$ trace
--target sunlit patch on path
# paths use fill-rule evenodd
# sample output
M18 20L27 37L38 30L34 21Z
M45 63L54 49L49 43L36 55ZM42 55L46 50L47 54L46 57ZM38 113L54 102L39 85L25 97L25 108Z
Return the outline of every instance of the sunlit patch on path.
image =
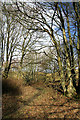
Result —
M33 87L35 86L27 86L23 89L22 93L23 92L22 96L17 96L17 101L19 105L19 108L18 106L17 111L10 113L12 114L7 115L7 117L18 118L18 117L21 118L42 118L40 117L49 118L77 118L75 117L79 118L80 116L79 112L80 110L79 104L78 101L71 100L68 98L67 98L60 93L53 89L48 87L39 86Z

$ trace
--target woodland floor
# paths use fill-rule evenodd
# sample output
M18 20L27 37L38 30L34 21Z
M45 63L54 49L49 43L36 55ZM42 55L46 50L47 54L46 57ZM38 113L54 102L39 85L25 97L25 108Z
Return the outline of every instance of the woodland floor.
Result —
M69 120L71 119L73 120L74 118L79 119L80 119L80 100L72 99L66 97L59 92L58 92L51 87L47 87L44 85L37 83L39 84L29 85L25 86L23 90L22 88L22 93L21 95L17 95L13 94L14 95L7 94L3 94L3 107L2 105L3 111L3 115L2 113L3 119L10 118L17 118L22 120L24 118L34 120L38 119L42 120L46 120L50 118L55 118L60 119L58 118L63 118L67 120L68 118Z

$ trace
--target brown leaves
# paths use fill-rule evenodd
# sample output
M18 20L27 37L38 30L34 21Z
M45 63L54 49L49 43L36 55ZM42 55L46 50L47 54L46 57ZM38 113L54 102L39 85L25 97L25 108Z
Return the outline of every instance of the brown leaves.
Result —
M47 87L45 88L44 86L40 85L38 85L34 87L34 85L32 86L27 86L23 88L22 92L22 96L15 96L18 97L14 100L12 97L6 96L8 97L4 96L6 97L3 96L3 107L5 114L6 112L5 108L6 109L5 105L8 106L11 106L12 102L14 103L14 102L19 105L19 108L14 107L16 108L14 109L16 109L14 113L13 110L11 114L12 117L27 118L44 118L42 117L51 118L65 118L63 117L70 118L78 118L80 117L79 112L78 106L78 102L77 102L66 97L61 94L60 94L55 90L51 88ZM11 113L7 114L9 118L10 114ZM13 109L13 105L12 107L9 107L11 109ZM9 103L6 102L9 101ZM11 100L13 99L13 101ZM7 106L7 110L8 108Z

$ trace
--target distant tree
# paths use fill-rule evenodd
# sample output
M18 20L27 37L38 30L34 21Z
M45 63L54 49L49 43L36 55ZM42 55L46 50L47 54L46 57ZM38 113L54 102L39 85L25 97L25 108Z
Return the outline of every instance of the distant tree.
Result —
M1 41L2 45L2 68L3 66L4 68L3 73L3 77L7 78L8 76L9 71L11 67L13 56L15 56L15 54L14 54L16 50L17 46L18 45L20 36L19 35L19 30L17 25L14 20L7 11L8 8L7 8L6 4L3 4L2 9L2 21L3 25L1 29L1 35L2 43ZM4 65L4 61L5 59L5 64L6 62L5 67Z

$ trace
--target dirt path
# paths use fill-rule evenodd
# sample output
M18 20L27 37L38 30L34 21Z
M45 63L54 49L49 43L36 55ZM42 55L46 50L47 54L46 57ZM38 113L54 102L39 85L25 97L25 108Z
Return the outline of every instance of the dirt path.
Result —
M27 86L23 89L22 94L23 95L17 96L16 95L15 99L13 99L14 97L13 95L11 99L11 96L7 96L5 94L3 97L3 103L5 104L4 102L7 102L7 98L10 101L8 104L9 106L11 101L12 105L13 104L11 107L12 110L14 108L13 105L15 106L15 111L14 109L11 113L9 110L6 114L3 114L7 117L6 118L12 117L13 118L36 118L34 119L38 118L42 119L44 117L45 120L48 118L78 118L79 120L80 116L80 110L79 101L72 100L67 98L60 93L55 90L51 88L38 85L33 85L35 86ZM10 107L7 107L7 111L9 108ZM5 112L5 109L4 109L3 108L4 112ZM18 107L17 105L18 103ZM5 108L5 105L4 107Z

